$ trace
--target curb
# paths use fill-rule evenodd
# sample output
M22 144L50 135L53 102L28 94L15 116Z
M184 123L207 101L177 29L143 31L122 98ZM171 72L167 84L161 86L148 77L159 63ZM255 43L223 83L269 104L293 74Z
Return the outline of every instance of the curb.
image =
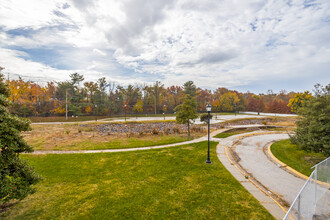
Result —
M249 177L248 180L250 182L258 189L267 197L268 197L273 201L274 201L277 206L284 212L284 215L288 210L274 198L261 187L251 179ZM241 175L246 176L246 174L241 168L237 166L236 162L235 162L231 159L229 155L228 150L229 147L225 145L224 148L224 152L227 158L232 165L238 170ZM217 147L219 147L220 144L219 143ZM259 200L255 197L259 202L261 201ZM252 193L250 192L249 192L250 194Z
M291 167L281 161L272 154L271 149L271 145L274 143L271 143L267 148L268 155L270 156L273 161L275 161L275 162L291 172L303 179L308 180L309 177L297 171ZM317 183L324 186L329 187L330 187L330 184L328 183L323 182L318 180Z

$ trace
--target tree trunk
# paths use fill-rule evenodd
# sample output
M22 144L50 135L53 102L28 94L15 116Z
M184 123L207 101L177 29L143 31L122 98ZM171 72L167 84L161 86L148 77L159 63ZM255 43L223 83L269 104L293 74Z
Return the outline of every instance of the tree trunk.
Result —
M188 137L190 137L190 124L188 119L188 125L187 123L188 127Z

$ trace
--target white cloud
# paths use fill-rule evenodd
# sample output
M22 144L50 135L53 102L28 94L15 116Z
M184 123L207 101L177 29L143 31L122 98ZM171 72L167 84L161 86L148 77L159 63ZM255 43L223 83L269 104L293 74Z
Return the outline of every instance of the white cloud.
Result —
M274 79L294 82L298 76L303 81L302 85L311 87L313 83L330 80L328 73L330 66L330 2L326 0L318 0L308 7L301 0L287 1L257 0L251 1L233 0L213 1L209 0L147 1L138 0L110 1L105 0L91 1L70 0L46 1L38 0L28 1L12 1L6 0L0 7L0 42L2 48L18 47L27 48L51 48L55 50L63 47L68 48L62 52L56 51L62 56L58 59L73 66L65 72L73 70L81 70L91 78L106 75L119 80L125 78L125 82L162 80L166 85L181 84L190 79L194 80L197 85L207 88L215 88L219 86L237 87L250 86L252 92L255 85L263 83L265 88L281 88L281 83L274 85ZM23 57L16 52L6 53L6 61L14 65L14 60L35 69L35 74L45 77L47 71L63 71L52 68L47 64L29 60L28 56ZM19 28L32 31L29 35L11 34L7 31ZM58 79L66 76L55 74ZM317 79L314 72L319 70ZM0 63L6 67L8 63Z

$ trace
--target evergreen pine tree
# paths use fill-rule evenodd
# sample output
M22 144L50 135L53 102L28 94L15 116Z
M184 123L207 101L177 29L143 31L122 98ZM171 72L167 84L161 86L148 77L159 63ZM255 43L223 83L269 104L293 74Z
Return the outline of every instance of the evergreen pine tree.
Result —
M320 152L326 156L330 156L330 83L324 88L319 85L316 85L316 92L315 97L309 99L305 101L304 105L298 109L299 120L297 121L297 125L296 134L291 137L291 141L296 144L302 149L309 151Z
M4 81L3 75L0 72L0 204L8 201L14 199L20 200L31 194L35 191L31 186L39 181L40 177L35 172L32 167L28 165L25 161L19 158L19 154L23 152L31 152L32 148L24 141L21 135L21 131L26 131L30 129L30 121L26 119L21 119L14 115L10 114L7 108L10 104L8 100L9 94L9 90Z

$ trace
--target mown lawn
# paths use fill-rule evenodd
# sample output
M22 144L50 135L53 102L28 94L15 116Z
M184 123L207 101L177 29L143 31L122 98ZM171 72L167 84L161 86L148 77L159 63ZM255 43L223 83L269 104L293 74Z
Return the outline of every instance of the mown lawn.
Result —
M116 149L135 148L152 146L163 145L182 142L187 141L194 139L194 137L181 136L177 135L150 135L139 138L135 138L119 137L107 139L105 138L106 141L102 141L97 139L88 139L78 142L74 143L69 143L65 145L60 145L56 144L51 147L44 148L42 144L34 148L36 150L91 150L112 149Z
M229 130L218 134L213 137L218 138L226 138L231 136L240 134L247 133L260 130L260 129L256 128L239 128L237 129ZM284 131L288 130L287 128L277 127L265 127L261 129L264 130L262 131Z
M205 164L207 146L207 142L201 142L196 144L184 145L178 147L132 152L93 154L41 155L22 155L22 157L30 162L43 177L43 181L37 185L37 193L20 202L4 214L0 214L0 218L5 219L211 219L274 219L246 189L229 173L219 161L215 153L216 142L211 143L211 155L212 165Z
M327 158L326 157L320 153L308 152L305 151L297 148L297 146L291 143L289 139L285 140L282 140L275 143L271 145L271 151L275 157L292 168L305 175L308 176L312 173L312 171L311 167L323 160Z
M216 138L226 138L234 135L250 132L251 132L254 130L240 129L239 130L227 131L220 133L214 136Z

